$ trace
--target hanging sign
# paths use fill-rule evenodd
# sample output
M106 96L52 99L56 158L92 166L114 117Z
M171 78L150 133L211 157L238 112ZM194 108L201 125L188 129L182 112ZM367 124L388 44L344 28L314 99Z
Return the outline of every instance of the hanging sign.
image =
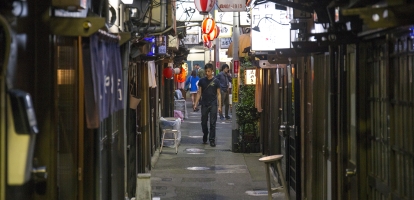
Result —
M256 69L247 69L243 71L245 72L244 77L245 83L243 84L248 85L255 85L256 83Z
M236 77L237 78L233 78L232 81L232 101L234 102L238 102L239 87L238 82L238 78Z
M246 11L246 4L245 0L217 0L218 4L217 4L219 13L220 12L233 12Z
M234 62L234 75L237 75L239 72L239 62L240 61L236 60L232 62Z

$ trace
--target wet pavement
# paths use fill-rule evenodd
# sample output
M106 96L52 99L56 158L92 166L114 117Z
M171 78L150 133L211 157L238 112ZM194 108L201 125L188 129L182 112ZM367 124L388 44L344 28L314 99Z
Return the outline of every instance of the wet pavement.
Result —
M202 144L201 117L200 111L194 113L191 108L191 100L187 98L188 119L184 119L181 125L181 141L178 150L178 154L175 153L175 149L170 147L164 147L161 154L157 154L151 172L151 183L153 199L207 200L208 199L223 200L232 199L239 200L244 199L248 200L253 199L261 200L267 199L266 179L265 175L264 164L257 160L261 157L261 153L253 153L247 154L231 152L231 135L232 131L231 120L220 120L218 117L216 135L216 147L212 147L208 144ZM275 193L272 199L283 199L282 193Z

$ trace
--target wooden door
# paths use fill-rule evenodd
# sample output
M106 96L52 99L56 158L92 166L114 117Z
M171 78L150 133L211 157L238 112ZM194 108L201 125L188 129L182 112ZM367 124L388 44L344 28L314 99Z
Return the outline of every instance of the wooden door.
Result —
M283 68L279 69L280 73L280 94L281 110L280 115L281 123L279 131L280 133L281 151L284 156L282 162L282 166L285 170L285 176L292 197L300 199L300 150L300 135L298 134L300 122L300 97L299 80L296 75L294 65L287 65Z

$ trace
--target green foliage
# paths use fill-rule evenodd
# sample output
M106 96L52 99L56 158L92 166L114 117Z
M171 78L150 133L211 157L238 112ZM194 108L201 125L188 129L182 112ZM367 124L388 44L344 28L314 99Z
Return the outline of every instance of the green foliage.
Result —
M236 112L238 119L238 123L240 127L240 131L245 134L252 134L256 133L257 129L257 123L260 116L255 107L255 85L244 85L244 70L253 66L246 56L241 65L240 73L241 75L240 79L241 83L239 93L239 102L236 107Z

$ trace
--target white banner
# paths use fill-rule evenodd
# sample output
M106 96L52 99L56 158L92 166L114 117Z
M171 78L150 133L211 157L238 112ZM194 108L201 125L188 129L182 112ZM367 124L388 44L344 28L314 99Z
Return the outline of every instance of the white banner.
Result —
M217 0L218 11L221 12L239 12L246 11L246 4L245 0Z

